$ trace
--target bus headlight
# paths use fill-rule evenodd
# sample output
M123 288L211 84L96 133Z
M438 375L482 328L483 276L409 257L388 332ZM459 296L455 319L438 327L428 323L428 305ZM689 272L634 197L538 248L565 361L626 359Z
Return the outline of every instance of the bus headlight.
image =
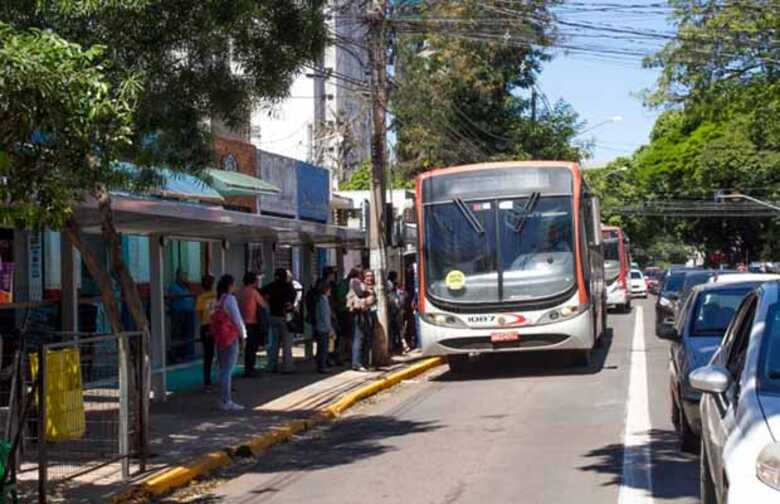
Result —
M757 458L756 467L756 474L759 480L774 489L780 491L780 443L773 443L764 447Z
M457 317L449 314L437 313L424 313L420 315L423 320L429 324L443 327L456 328L467 328L468 326L461 320Z
M537 325L553 323L572 318L588 310L588 305L569 305L563 307L557 308L546 313L537 321Z

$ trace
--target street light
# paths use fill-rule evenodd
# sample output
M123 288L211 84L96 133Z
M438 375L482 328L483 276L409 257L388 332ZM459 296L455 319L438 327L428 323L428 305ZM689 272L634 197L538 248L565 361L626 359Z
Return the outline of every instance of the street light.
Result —
M716 202L722 202L725 200L744 200L752 202L757 204L774 210L780 212L780 207L772 204L744 194L736 192L727 193L722 190L718 190L715 197Z
M615 115L606 120L605 120L594 125L579 132L576 136L584 135L583 134L596 129L602 126L609 124L620 122L623 120L623 117L619 115Z

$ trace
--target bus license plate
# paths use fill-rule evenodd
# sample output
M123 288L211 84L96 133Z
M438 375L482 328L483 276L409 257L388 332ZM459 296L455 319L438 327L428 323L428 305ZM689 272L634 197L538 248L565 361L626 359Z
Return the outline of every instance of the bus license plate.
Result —
M518 332L512 331L514 332L492 332L490 338L492 343L512 342L519 341L520 337Z

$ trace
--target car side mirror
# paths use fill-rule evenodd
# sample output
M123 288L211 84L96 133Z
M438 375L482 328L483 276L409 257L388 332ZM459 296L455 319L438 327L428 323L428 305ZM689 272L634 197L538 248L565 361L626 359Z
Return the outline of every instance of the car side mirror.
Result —
M658 337L662 339L673 341L677 341L680 339L680 335L673 323L667 322L663 322L659 330Z
M713 365L709 365L696 369L689 374L689 381L692 387L697 390L704 393L721 394L727 391L733 382L733 378L728 370L720 366Z

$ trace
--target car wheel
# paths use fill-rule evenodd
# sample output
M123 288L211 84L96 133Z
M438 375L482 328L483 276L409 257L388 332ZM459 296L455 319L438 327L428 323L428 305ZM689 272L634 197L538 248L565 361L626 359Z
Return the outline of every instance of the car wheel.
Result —
M679 416L678 424L679 423L678 431L680 439L680 450L687 453L698 454L700 447L700 442L699 438L691 428L685 415L684 410L681 406L678 406Z
M718 504L716 492L715 484L710 473L707 451L702 440L700 447L701 454L700 461L700 500L702 504Z
M457 355L451 355L447 357L448 365L451 372L456 374L466 372L469 368L469 355L464 355L459 354Z

